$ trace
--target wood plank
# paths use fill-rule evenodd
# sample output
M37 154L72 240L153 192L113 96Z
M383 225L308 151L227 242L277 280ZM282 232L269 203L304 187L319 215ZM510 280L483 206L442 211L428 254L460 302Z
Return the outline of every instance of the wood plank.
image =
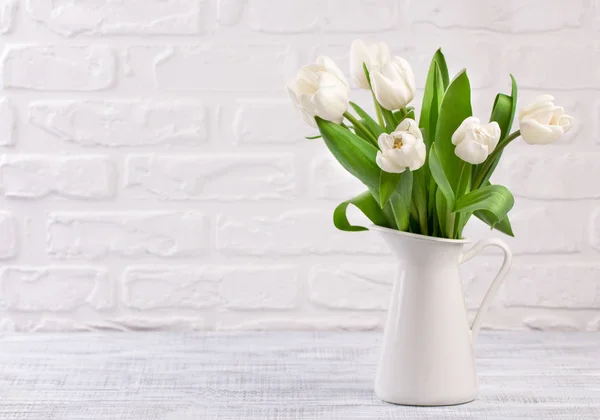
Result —
M481 387L480 398L473 403L451 407L425 408L395 406L379 401L372 391L373 381L381 333L300 332L242 333L99 333L8 335L0 338L0 418L33 420L106 419L204 419L417 419L600 419L600 335L591 333L515 333L483 332L477 344L477 361Z

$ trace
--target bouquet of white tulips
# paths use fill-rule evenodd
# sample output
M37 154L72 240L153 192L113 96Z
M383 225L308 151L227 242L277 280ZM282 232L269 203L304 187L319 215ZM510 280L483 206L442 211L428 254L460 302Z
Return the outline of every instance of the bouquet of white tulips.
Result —
M520 136L527 144L547 144L555 141L571 127L572 119L562 108L554 105L552 95L542 95L519 113L520 130L510 132L517 107L517 86L513 76L510 94L499 93L496 97L487 123L472 115L470 82L464 69L450 81L446 61L440 49L434 54L427 76L418 123L414 107L408 106L415 96L415 78L409 63L402 58L393 56L385 43L368 45L358 39L351 46L350 70L353 81L358 87L371 90L377 116L372 117L357 104L349 101L350 88L342 72L329 57L318 57L315 64L304 66L288 86L288 93L307 123L319 129L320 135L309 138L321 138L340 164L367 187L367 191L340 204L334 211L334 223L337 228L347 231L363 231L365 227L353 225L347 219L346 211L349 204L355 205L376 225L423 235L459 239L469 218L475 216L494 229L513 236L508 214L515 200L507 187L491 184L490 180L505 147Z

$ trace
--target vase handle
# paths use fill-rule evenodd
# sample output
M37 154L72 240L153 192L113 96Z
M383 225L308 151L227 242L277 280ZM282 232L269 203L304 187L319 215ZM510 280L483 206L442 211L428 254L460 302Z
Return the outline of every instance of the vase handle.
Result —
M481 240L464 253L461 255L460 262L461 264L469 260L478 254L486 247L493 246L500 248L504 254L504 260L497 275L496 275L483 299L471 325L471 333L474 340L476 338L480 329L483 315L487 310L493 299L497 293L510 268L512 260L512 253L506 243L501 240L496 238Z

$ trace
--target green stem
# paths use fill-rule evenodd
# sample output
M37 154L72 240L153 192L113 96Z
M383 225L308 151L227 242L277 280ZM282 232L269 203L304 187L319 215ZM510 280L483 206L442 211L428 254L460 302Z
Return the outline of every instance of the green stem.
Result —
M488 157L481 168L473 182L473 190L479 188L483 182L484 179L486 179L489 172L495 161L502 152L505 147L515 139L521 135L520 130L517 130L504 139Z
M462 194L466 194L466 191L460 191L463 183L463 178L466 174L465 168L466 168L468 164L467 162L463 162L458 180L458 186L456 200L458 200ZM453 236L457 239L461 239L458 237L460 234L460 228L462 216L462 213L456 213L453 226ZM452 211L452 209L449 210Z
M361 131L365 137L367 137L369 140L373 145L377 146L377 140L375 137L361 122L348 112L345 112L344 115L353 125L355 129Z
M376 98L374 93L372 91L372 96L377 116L378 122L381 127L385 128L385 124L382 113L381 108Z

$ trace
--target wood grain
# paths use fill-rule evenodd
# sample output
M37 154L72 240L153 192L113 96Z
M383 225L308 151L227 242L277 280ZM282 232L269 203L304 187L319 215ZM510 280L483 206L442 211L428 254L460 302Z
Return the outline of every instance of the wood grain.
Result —
M0 345L0 418L25 420L146 419L150 420L275 419L546 419L600 419L600 333L499 333L483 332L477 345L477 362L481 387L479 399L473 403L452 407L424 408L396 406L379 401L372 392L374 373L381 333L267 333L249 332L188 334L166 333L111 333L11 335L2 337Z

